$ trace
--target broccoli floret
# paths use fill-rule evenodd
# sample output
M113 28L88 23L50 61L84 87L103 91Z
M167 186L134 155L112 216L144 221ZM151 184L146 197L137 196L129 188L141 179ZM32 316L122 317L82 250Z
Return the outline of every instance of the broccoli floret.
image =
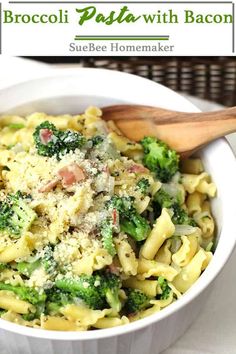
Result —
M46 291L47 299L47 301L54 303L60 304L61 306L65 305L70 302L71 302L73 298L71 294L70 293L66 293L61 290L57 288L54 287Z
M171 208L173 204L175 201L167 192L162 189L161 189L155 194L154 199L154 201L158 203L161 207L162 208Z
M37 318L36 314L31 312L30 312L26 314L22 314L21 317L26 321L31 321L35 319L36 318Z
M101 136L99 135L95 135L97 136L94 136L88 140L92 142L92 146L94 147L101 144L104 140L105 139Z
M100 309L104 307L104 298L102 298L99 291L99 287L101 286L101 277L98 275L86 276L88 275L82 275L73 279L71 278L64 278L55 280L55 285L57 288L70 293L75 297L81 298L90 308L95 309Z
M110 273L106 273L105 275L101 275L101 294L105 296L106 301L114 311L119 312L121 308L121 303L119 297L119 290L121 287L121 281L119 277L114 274Z
M35 270L41 266L43 266L45 270L48 274L53 274L57 267L57 263L54 259L53 254L53 248L51 245L47 245L44 249L44 253L43 257L33 262L21 262L17 263L17 270L22 274L28 277L30 277L34 270Z
M39 293L33 288L31 288L23 286L15 286L1 282L0 283L0 290L5 290L14 292L21 300L24 300L29 302L34 305L45 302L46 298L46 297L45 293Z
M55 126L51 123L47 121L45 121L36 127L34 134L33 132L33 135L34 141L39 155L52 157L52 156L57 154L58 152L58 140L57 133L58 131ZM43 133L48 135L48 136L45 143L43 137L42 138Z
M39 259L35 261L30 263L28 262L21 262L17 263L17 270L22 274L28 277L30 277L34 270L40 267L41 263L41 260Z
M85 143L86 142L86 138L81 134L79 132L75 132L70 130L65 130L67 131L58 131L58 136L60 144L60 154L64 155L70 151L73 151L77 149L77 148L81 148Z
M36 269L40 267L44 267L45 271L49 274L50 274L54 273L57 268L57 263L54 259L53 254L53 248L51 245L47 245L44 249L44 253L42 257L33 262L18 262L16 267L19 272L29 278Z
M50 274L54 273L57 268L58 265L54 258L53 253L53 246L51 245L47 245L44 249L44 254L42 260L42 265L44 266L45 270L48 274Z
M159 217L160 213L161 215L161 209L163 208L167 208L172 210L173 211L172 222L175 224L180 224L187 225L196 226L195 222L179 204L176 199L170 196L167 192L162 189L161 189L155 194L154 199L154 203L155 211Z
M153 137L146 137L139 142L142 144L144 151L144 155L143 162L146 167L153 172L155 172L158 178L162 182L168 182L174 175L178 171L179 165L179 157L176 152L168 147L164 142L157 139Z
M107 207L115 209L119 212L120 226L121 230L131 236L137 241L141 241L146 239L150 231L150 227L146 219L139 215L134 206L134 197L121 197L114 195L107 203Z
M59 279L55 281L55 285L57 288L69 293L74 297L81 298L90 308L95 309L101 309L106 307L105 304L108 303L114 310L119 311L121 306L118 296L118 291L120 287L120 278L112 274L106 273L108 274L96 274L89 276L85 275L72 279L67 278Z
M57 314L60 312L60 308L63 306L61 304L54 302L48 302L46 305L46 312L49 314Z
M4 201L0 201L0 230L5 231L14 236L18 237L24 232L28 230L35 219L37 215L27 204L23 196L19 191L14 195L9 194Z
M56 314L59 312L60 308L68 304L75 302L75 300L71 294L70 293L66 293L59 289L53 287L46 292L47 297L46 308L46 312L50 314Z
M161 215L162 209L163 208L171 208L173 204L175 201L168 193L161 188L154 196L153 201L153 209L156 217L158 217Z
M116 209L122 217L129 217L131 213L135 210L133 206L134 201L134 197L129 196L127 197L120 197L116 195L114 195L106 204L108 208Z
M193 227L197 226L193 218L188 215L186 211L182 208L181 207L178 203L174 203L171 207L174 213L172 217L172 220L174 224L188 225L195 226Z
M0 263L0 271L2 271L8 268L8 265L5 263Z
M116 254L116 250L113 241L113 232L112 221L108 219L102 222L100 231L101 233L103 246L108 252L112 257Z
M159 276L158 278L158 282L161 288L162 292L160 296L160 299L163 300L167 299L169 297L171 290L171 289L168 284L167 280L163 277Z
M137 289L127 289L126 295L127 293L127 299L125 305L125 309L128 314L138 312L150 306L150 298L145 294L141 291Z
M106 308L106 301L114 311L119 312L121 308L121 303L119 299L118 292L121 286L121 282L119 278L115 275L110 273L104 273L106 274L87 276L81 276L80 279L77 278L70 281L68 285L67 279L63 279L63 283L56 281L56 286L61 289L50 289L47 294L47 303L46 307L49 312L59 312L60 307L64 306L69 303L73 303L80 298L91 308L96 309ZM63 291L61 290L63 287Z
M76 132L69 130L64 131L58 130L51 122L45 121L38 126L37 126L33 135L35 144L39 155L51 157L55 155L59 159L61 154L63 155L78 148L80 148L86 143L86 138L78 132Z
M30 312L26 314L21 315L23 319L27 321L31 321L35 319L39 319L42 313L45 313L45 303L46 302L42 301L34 305L34 306L36 310L36 311L32 313Z
M141 191L142 194L146 195L150 186L149 180L145 178L143 178L139 180L137 184L137 188Z
M137 213L136 213L131 216L130 220L126 219L123 220L121 224L121 231L122 231L133 237L136 241L141 241L145 240L150 232L150 227L146 220L141 216Z

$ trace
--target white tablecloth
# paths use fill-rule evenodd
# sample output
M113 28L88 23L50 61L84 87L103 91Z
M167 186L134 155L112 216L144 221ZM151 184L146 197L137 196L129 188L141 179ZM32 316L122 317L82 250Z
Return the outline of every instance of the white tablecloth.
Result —
M173 345L162 353L165 354L236 354L236 260L236 250L235 250L226 266L216 281L212 292L199 317L183 336ZM29 79L39 75L39 72L46 72L48 69L47 65L33 62L18 58L12 58L0 57L0 88L16 83L20 81ZM203 111L210 110L215 110L221 107L218 105L188 96L187 98L191 101ZM236 134L232 134L228 138L236 153ZM4 349L0 345L0 353L4 354Z

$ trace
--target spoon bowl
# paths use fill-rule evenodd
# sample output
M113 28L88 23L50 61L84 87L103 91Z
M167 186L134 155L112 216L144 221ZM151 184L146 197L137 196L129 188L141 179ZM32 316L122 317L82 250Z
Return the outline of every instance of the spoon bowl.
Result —
M236 107L226 109L215 112L207 112L193 113L179 112L162 108L139 105L116 105L103 108L103 119L114 121L119 130L128 138L134 141L139 141L145 136L154 136L166 142L171 148L175 150L183 157L189 156L203 146L216 139L230 133L236 131Z

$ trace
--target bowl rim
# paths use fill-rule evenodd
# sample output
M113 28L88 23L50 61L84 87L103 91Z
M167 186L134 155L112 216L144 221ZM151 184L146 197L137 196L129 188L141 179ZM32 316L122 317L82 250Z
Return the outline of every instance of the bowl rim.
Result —
M224 220L221 232L221 239L229 232L234 235L228 242L226 251L220 258L217 256L219 252L217 248L212 261L200 277L194 284L189 291L185 293L182 297L162 310L151 315L143 319L117 327L104 329L98 329L90 331L51 331L42 329L26 327L0 319L0 328L6 330L19 334L37 338L56 340L84 341L102 339L125 334L142 329L159 322L163 319L167 318L188 304L209 286L223 268L234 248L236 241L236 225L232 227L232 220L234 220L233 209L229 207L227 212L224 215ZM6 92L20 88L26 84L30 85L41 80L47 80L54 77L66 77L71 74L77 76L81 71L94 74L96 72L102 75L119 76L131 81L151 87L158 87L165 92L179 101L185 103L183 111L192 110L196 112L199 111L192 103L175 92L163 86L152 81L135 75L106 69L84 68L75 68L71 69L53 69L42 76L16 84L0 90L0 96ZM232 167L231 174L236 181L236 163L234 154L229 144L224 137L210 144L211 148L220 144L222 148L232 161ZM232 190L232 194L233 192L236 198L236 192Z
M199 112L200 110L186 98L180 94L163 85L146 78L125 72L123 72L116 70L82 67L77 68L51 68L41 72L39 71L38 76L31 79L19 82L15 84L0 89L0 100L2 99L2 95L12 99L11 95L13 91L18 90L16 99L20 96L21 101L23 96L25 98L24 92L20 90L22 86L34 85L36 82L42 85L45 85L45 81L51 81L55 85L52 80L66 78L68 81L73 79L73 83L77 85L72 90L76 96L75 92L75 88L83 92L84 88L79 82L76 82L76 76L79 80L80 75L84 73L92 77L97 76L95 81L105 77L111 81L111 78L118 80L122 79L125 84L121 91L118 87L112 87L112 90L115 91L115 99L117 99L117 89L119 92L119 99L126 100L126 93L131 94L127 89L127 86L131 85L145 85L147 89L152 91L162 90L165 95L177 102L178 105L183 104L185 112ZM96 86L90 85L93 87L89 88L90 94L95 92L94 96L98 96L103 98L110 97L110 88L104 85L99 87L99 96L97 93L98 90ZM48 93L45 95L43 90L36 91L34 88L28 94L33 97L33 92L37 92L37 100L41 100L47 98L49 98ZM63 96L70 96L66 93L62 90L59 86L54 88L56 92L63 92ZM0 115L4 115L6 109L2 108L6 102L2 102ZM166 108L166 105L159 101L159 107ZM140 101L142 105L142 98L138 96L138 101ZM67 91L70 92L71 87L66 87ZM50 94L50 98L54 98L56 96ZM88 91L88 84L84 89ZM27 99L26 103L30 103L31 101ZM172 105L176 103L171 102ZM56 97L58 99L58 93ZM136 105L139 102L135 102ZM145 98L146 103L147 98Z

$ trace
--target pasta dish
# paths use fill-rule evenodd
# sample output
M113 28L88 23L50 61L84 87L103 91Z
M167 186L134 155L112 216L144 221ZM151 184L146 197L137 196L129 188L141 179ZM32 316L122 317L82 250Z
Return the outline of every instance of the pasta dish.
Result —
M102 120L102 111L95 107L90 107L81 115L50 116L43 113L35 113L26 117L6 116L0 118L0 314L2 319L26 326L50 330L80 331L113 327L140 319L159 311L177 300L191 287L208 265L212 257L214 248L214 222L211 212L210 199L216 196L216 188L200 159L193 158L180 161L178 154L161 141L153 137L144 137L139 143L130 141L122 135L112 121L106 122Z

